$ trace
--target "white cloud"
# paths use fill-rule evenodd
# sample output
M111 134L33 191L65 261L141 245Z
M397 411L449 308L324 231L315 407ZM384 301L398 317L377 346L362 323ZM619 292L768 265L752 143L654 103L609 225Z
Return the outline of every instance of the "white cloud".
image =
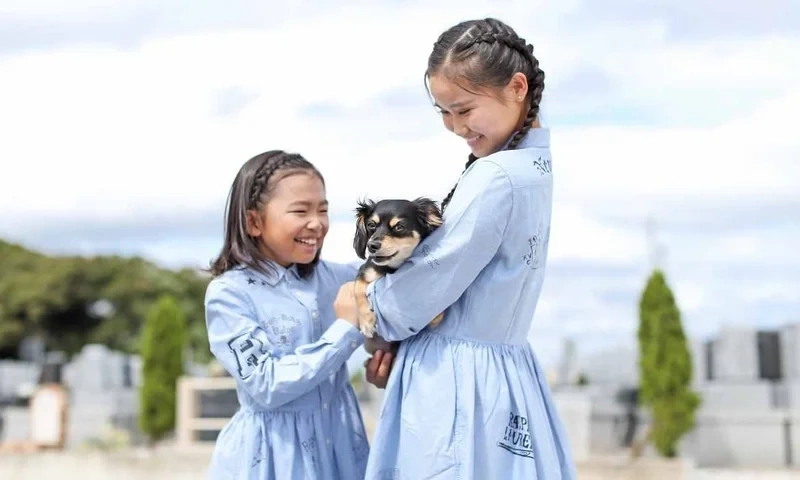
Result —
M778 282L773 281L757 284L759 285L749 285L744 290L744 300L755 303L764 300L771 301L775 300L782 301L787 303L800 301L800 282L796 281L792 283Z
M646 259L647 254L644 236L631 231L605 225L588 215L577 203L559 202L554 208L551 232L549 258L553 261L575 259L626 264Z
M310 153L320 164L342 166L369 157L359 168L369 165L408 165L409 170L424 163L428 172L419 188L445 193L460 168L462 148L443 131L430 141L364 148L357 132L341 132L336 126L312 131L296 111L308 103L329 101L351 106L364 105L381 92L410 85L421 87L421 74L432 39L456 15L444 10L423 13L422 6L397 12L381 7L343 9L336 15L260 32L191 35L155 39L130 52L96 48L27 54L6 60L0 90L4 113L0 115L0 129L11 134L0 154L19 169L2 183L2 201L16 200L15 215L56 210L68 215L87 210L114 215L142 209L161 209L163 204L189 207L217 203L227 187L220 179L231 178L240 162L264 148L283 147ZM554 140L559 191L566 197L578 192L583 198L607 195L628 196L739 192L759 193L794 189L798 184L798 167L775 160L776 155L763 155L755 169L752 158L764 148L755 132L764 132L778 145L788 144L794 137L785 121L799 104L796 92L776 101L769 110L715 129L609 128L555 129ZM626 89L641 85L656 97L659 88L686 88L691 80L712 86L734 77L733 48L688 49L685 45L664 51L636 48L615 53L606 70L625 72ZM781 69L790 82L797 62L789 49L797 44L784 40L768 59L756 54L764 44L735 51L750 55L756 63L748 72ZM258 93L258 97L235 118L213 116L213 96L232 85ZM544 48L543 58L554 57L546 67L554 72L579 66L582 58L560 57ZM331 189L356 182L330 168ZM398 185L393 178L371 179L376 190ZM652 62L680 62L688 56L663 76ZM579 41L545 31L545 45L563 37L570 46ZM23 178L52 194L34 196ZM420 120L436 124L429 112L417 112ZM391 112L375 112L378 123ZM733 135L746 141L745 147L731 140ZM752 84L755 72L743 79ZM123 176L111 172L120 166ZM406 33L413 23L414 35Z
M635 199L639 202L658 197L796 194L800 185L800 167L787 161L786 150L792 134L782 123L789 120L800 105L799 96L793 91L767 107L769 115L761 111L730 124L712 128L596 127L573 128L554 132L554 149L558 157L554 162L560 189L565 196L587 199L607 196ZM762 133L775 141L764 144Z

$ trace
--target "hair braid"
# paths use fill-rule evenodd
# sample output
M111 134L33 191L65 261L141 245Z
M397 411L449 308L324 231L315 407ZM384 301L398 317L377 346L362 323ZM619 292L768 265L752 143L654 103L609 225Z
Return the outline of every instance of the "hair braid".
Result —
M545 75L533 53L535 48L510 27L501 21L491 18L480 20L473 20L460 23L443 33L437 40L429 59L427 76L441 71L446 67L455 67L455 73L473 84L498 87L505 86L515 72L523 72L527 78L529 106L521 128L517 131L508 143L507 149L516 149L539 116L544 84ZM451 200L458 185L458 181L441 203L443 212ZM465 166L465 171L478 159L471 154Z
M300 168L306 168L300 163L304 160L298 154L286 154L269 157L267 157L254 176L250 192L248 208L256 208L262 195L268 190L268 186L274 182L274 173L285 168L294 166Z
M452 188L445 198L443 200L441 204L441 210L443 213L447 206L450 202L453 196L458 185L458 181ZM462 174L478 159L474 154L470 154L467 162L466 163Z

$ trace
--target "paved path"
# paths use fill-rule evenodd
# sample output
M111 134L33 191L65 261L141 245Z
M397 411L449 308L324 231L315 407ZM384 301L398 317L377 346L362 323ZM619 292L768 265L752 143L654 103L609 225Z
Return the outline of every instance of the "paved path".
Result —
M687 480L800 480L800 472L776 471L736 470L707 470L703 469L694 472ZM579 469L578 476L579 480L619 480L623 478L628 479L628 472L622 471L615 474L606 473L602 474L594 472L590 469Z
M718 469L702 469L695 472L693 480L800 480L800 471L782 471L736 470L737 471Z

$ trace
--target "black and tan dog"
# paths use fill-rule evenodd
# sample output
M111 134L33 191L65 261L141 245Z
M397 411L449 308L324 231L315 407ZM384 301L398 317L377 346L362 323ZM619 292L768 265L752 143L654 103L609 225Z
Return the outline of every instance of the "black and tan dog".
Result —
M356 210L356 230L353 245L357 255L366 261L358 271L355 283L355 291L360 330L369 339L373 339L376 319L366 297L367 285L388 273L392 273L405 261L409 258L419 243L442 224L442 216L436 202L426 198L418 198L414 200L382 200L376 203L370 200L360 201ZM386 343L378 339L365 342L365 348L372 354L376 348L386 349ZM435 327L442 319L441 313L429 323Z

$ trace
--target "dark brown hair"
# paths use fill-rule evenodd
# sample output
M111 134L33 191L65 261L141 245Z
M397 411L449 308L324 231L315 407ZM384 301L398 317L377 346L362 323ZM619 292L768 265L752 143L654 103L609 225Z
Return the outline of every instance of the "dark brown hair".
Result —
M450 28L438 38L429 57L426 73L426 81L430 76L441 74L463 86L504 88L518 71L527 77L529 109L522 127L512 138L508 145L507 149L515 149L528 132L532 124L537 118L544 88L544 73L533 53L533 47L522 38L509 26L496 18L465 21ZM457 183L442 202L442 212L447 207L456 189ZM465 170L478 159L471 153L464 169Z
M300 173L312 173L321 179L324 185L324 178L314 166L299 154L286 152L279 150L272 150L257 155L243 164L236 176L231 187L226 206L224 244L218 257L212 261L209 270L214 277L238 266L248 266L267 275L274 272L259 248L258 241L247 233L247 210L263 209L278 181L290 175ZM311 263L298 265L298 271L304 279L311 274L319 259L319 252Z

